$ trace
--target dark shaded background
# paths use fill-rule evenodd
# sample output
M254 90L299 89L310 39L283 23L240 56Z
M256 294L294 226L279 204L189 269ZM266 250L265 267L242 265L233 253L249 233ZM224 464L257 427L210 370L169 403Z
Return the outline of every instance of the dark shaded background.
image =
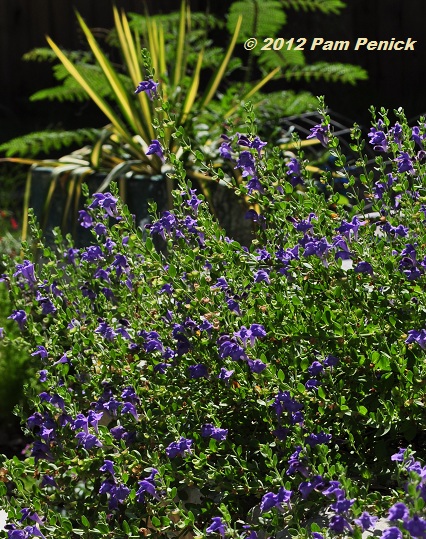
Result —
M322 61L346 62L360 65L368 71L370 79L355 86L317 82L273 82L268 86L272 90L287 88L309 90L316 95L325 95L328 106L333 110L361 124L368 124L370 116L368 109L369 105L382 106L392 109L401 106L405 109L408 118L413 118L426 111L424 88L426 65L426 0L346 0L347 8L339 15L325 15L318 13L288 12L288 21L283 37L307 37L309 44L313 37L323 37L328 40L350 40L353 45L358 37L367 37L373 40L389 40L393 37L403 40L409 37L417 41L414 51L311 51L304 47L307 62ZM34 47L45 46L45 33L65 49L79 49L82 43L73 10L73 5L81 13L91 28L111 28L113 24L110 0L0 0L0 142L16 136L63 122L65 128L103 124L94 108L80 104L30 103L28 97L37 90L55 84L48 64L21 61L22 55ZM116 5L130 11L142 11L146 7L153 13L178 9L180 0L116 0ZM230 5L228 0L212 0L209 7L212 12L225 17ZM203 10L209 3L205 0L191 0L191 10ZM242 46L236 50L246 62L249 54ZM265 36L255 36L261 41Z

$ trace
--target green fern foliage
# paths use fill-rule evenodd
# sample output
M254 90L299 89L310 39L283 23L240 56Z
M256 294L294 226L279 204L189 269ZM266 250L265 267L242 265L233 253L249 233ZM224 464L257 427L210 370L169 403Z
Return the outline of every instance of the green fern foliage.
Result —
M312 80L324 80L327 82L337 82L348 83L353 85L360 80L366 80L368 77L367 72L362 68L358 66L350 64L320 62L317 63L303 66L302 68L295 66L287 70L284 74L284 78L288 80L299 80L303 79L308 82Z
M259 36L265 37L275 35L286 22L286 15L279 0L242 0L233 3L230 9L227 24L228 29L231 33L235 27L239 16L243 14L243 21L240 33L238 38L238 42L244 42L248 37Z
M23 61L29 61L44 62L48 61L53 62L57 62L57 57L51 48L44 47L35 48L28 52L23 55ZM74 62L87 63L93 62L93 55L88 51L64 51L64 52L70 60Z
M285 68L286 69L290 67L296 66L300 67L306 65L305 55L304 57L303 51L293 50L288 51L283 49L279 51L271 50L262 52L258 57L258 63L260 67L264 69L265 72L269 72L277 67Z
M0 152L4 152L7 157L17 156L33 157L41 153L48 153L53 150L59 150L65 147L68 147L74 144L78 145L82 145L95 140L99 137L100 129L83 128L78 130L72 131L48 130L35 132L19 137L13 139L0 145Z
M75 102L83 102L89 99L88 95L78 82L68 72L62 64L58 64L53 67L54 77L62 83L57 86L40 90L33 94L30 98L31 101L49 100L51 101L56 100L60 102L68 101ZM112 97L112 91L105 75L100 66L93 64L78 63L76 65L79 72L88 80L99 96L106 98ZM128 89L130 93L134 90L130 78L121 74L117 74L123 85Z
M341 10L345 7L345 3L340 0L280 0L281 4L284 9L292 9L296 11L300 11L301 10L306 12L311 11L319 11L325 14L339 14Z

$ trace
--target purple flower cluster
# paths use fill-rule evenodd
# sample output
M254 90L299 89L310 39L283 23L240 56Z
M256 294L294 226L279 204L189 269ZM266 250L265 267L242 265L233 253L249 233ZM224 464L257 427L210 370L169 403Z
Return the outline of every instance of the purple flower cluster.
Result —
M151 235L158 234L166 241L166 235L173 237L176 239L183 238L188 245L190 243L190 239L185 235L189 233L196 237L198 243L202 248L204 245L204 234L198 228L198 222L190 216L186 216L183 220L178 220L174 214L169 211L164 211L160 219L153 224L145 225L147 229L149 229Z
M398 522L402 523L403 528L409 532L412 537L417 538L426 538L426 520L417 514L411 515L408 507L402 502L397 502L389 509L388 518L390 522ZM422 466L420 462L415 460L413 456L407 450L402 448L395 454L391 456L391 460L402 463L403 468L407 473L412 473L416 483L416 489L422 499L426 502L426 466ZM402 533L398 527L392 527L387 529L382 536L384 538L387 531L386 539L392 539L393 537L402 538Z
M157 88L160 84L155 82L151 79L146 80L148 81L144 81L140 82L136 89L134 93L137 94L142 93L140 92L145 92L149 99L152 100L156 95L157 97Z
M314 139L314 138L318 139L321 144L326 148L330 140L331 135L330 126L328 125L323 125L319 124L310 129L310 135L307 136L307 139Z
M254 190L263 192L263 188L258 178L256 167L256 159L252 152L248 150L243 150L239 155L236 164L235 169L241 169L243 178L250 176L251 178L246 185L250 194ZM224 140L219 148L219 152L222 158L230 160L232 159L232 149L231 145L235 137L237 137L237 145L245 147L257 151L257 158L261 158L261 152L263 147L266 146L266 142L262 141L257 135L252 141L244 134L237 133L234 137L229 137L224 134L220 137Z
M287 504L288 507L290 507L290 499L292 495L292 491L288 491L283 487L281 487L278 492L278 495L271 492L268 493L263 496L260 505L260 510L262 513L268 511L273 508L276 508L280 512L284 512L283 504Z
M186 454L191 452L192 440L181 437L179 441L170 443L166 449L166 453L169 458L172 459L176 458L178 456L184 457Z
M242 360L247 362L251 372L260 373L267 367L260 359L253 360L246 354L246 349L249 342L251 347L255 346L256 339L263 338L266 336L266 332L263 326L259 324L252 324L249 329L243 326L231 336L226 334L219 337L217 343L219 350L219 357L222 359L229 357L234 361Z

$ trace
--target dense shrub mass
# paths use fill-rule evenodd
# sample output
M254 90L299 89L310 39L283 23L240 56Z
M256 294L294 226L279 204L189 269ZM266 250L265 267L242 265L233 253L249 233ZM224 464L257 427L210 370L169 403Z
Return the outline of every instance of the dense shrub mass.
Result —
M33 410L24 427L34 438L24 461L3 461L0 488L7 514L9 538L44 537L190 537L194 536L263 537L288 527L293 536L356 535L374 526L377 516L389 516L391 527L384 532L384 538L425 537L426 469L421 462L425 455L426 241L425 124L409 128L401 111L393 126L384 112L375 121L368 140L378 152L376 171L365 169L359 129L353 129L353 149L359 151L360 182L373 208L367 216L364 199L352 208L338 205L339 195L326 198L313 187L302 152L288 162L277 149L265 147L255 132L255 119L248 106L247 124L224 136L220 151L223 159L248 181L238 191L253 203L246 217L252 220L257 235L249 249L228 238L210 216L206 203L187 180L181 161L161 148L161 133L150 149L169 160L179 187L174 192L174 208L158 216L152 207L153 223L144 231L137 229L113 187L110 193L96 193L80 216L81 225L93 231L94 245L78 250L57 232L57 251L43 247L39 231L32 227L40 257L37 263L29 245L24 258L3 276L15 304L12 315L39 364L38 389L31 398ZM344 169L344 159L323 110L324 122L312 131ZM324 509L327 525L304 524ZM198 150L193 159L201 166L202 156ZM208 171L223 179L222 170ZM355 178L349 178L349 188L355 189Z

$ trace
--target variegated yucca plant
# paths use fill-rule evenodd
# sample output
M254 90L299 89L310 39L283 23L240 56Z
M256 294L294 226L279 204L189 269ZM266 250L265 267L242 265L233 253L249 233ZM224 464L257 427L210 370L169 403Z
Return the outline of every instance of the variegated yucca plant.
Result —
M145 45L164 100L168 102L176 125L190 134L196 121L215 99L218 89L226 74L241 27L242 17L238 18L229 43L205 88L201 91L200 78L206 51L200 50L195 65L187 61L190 53L189 40L191 17L189 5L183 0L181 4L174 59L171 65L166 53L166 43L164 27L161 21L147 15L141 35L131 27L126 13L113 7L116 37L122 57L124 70L122 74L112 63L79 13L75 13L97 67L109 89L107 97L103 96L87 70L82 69L71 55L63 51L51 38L47 37L48 44L69 75L108 119L108 124L102 129L90 133L92 140L89 145L55 161L38 160L22 158L7 158L7 160L36 166L47 165L53 168L50 187L45 201L41 224L45 223L55 190L60 180L66 180L68 194L63 215L63 225L68 221L71 212L75 222L80 201L81 183L92 173L97 171L106 173L106 177L98 191L103 191L114 180L124 180L127 173L154 175L162 174L162 161L155 155L146 155L147 149L154 137L153 125L161 126L164 132L163 140L168 150L173 154L185 153L176 140L170 136L170 128L163 110L156 107L143 92L136 95L128 89L130 84L135 88L146 76L141 50L141 44ZM241 108L241 104L252 96L279 72L277 67L261 80L239 95L218 120L217 137L221 131L220 122L230 118ZM188 155L187 168L188 176L197 180L206 198L210 200L208 178L197 170L196 164ZM24 216L28 215L28 210L31 191L32 170L29 171L24 202ZM172 189L171 180L166 178L168 194ZM26 218L23 224L23 239L27 232ZM210 125L208 130L215 134L215 127ZM192 147L195 141L191 139Z

